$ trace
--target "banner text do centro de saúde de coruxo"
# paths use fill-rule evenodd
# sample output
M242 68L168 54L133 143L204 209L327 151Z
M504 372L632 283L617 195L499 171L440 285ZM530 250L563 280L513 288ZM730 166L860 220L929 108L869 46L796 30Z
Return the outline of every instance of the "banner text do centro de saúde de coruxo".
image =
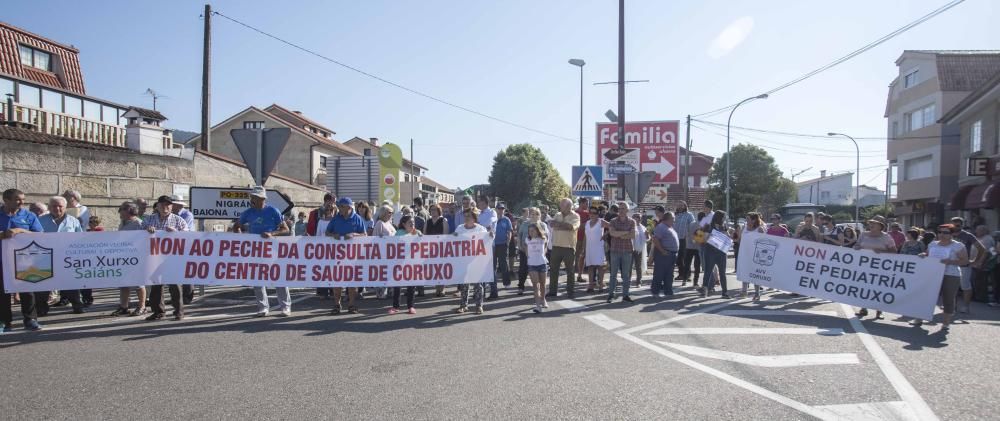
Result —
M488 235L452 236L361 237L346 241L323 237L279 237L264 239L257 235L224 233L127 231L123 232L51 233L23 233L3 242L3 275L7 292L20 292L167 284L219 285L225 286L352 287L384 287L475 283L492 282L492 239Z

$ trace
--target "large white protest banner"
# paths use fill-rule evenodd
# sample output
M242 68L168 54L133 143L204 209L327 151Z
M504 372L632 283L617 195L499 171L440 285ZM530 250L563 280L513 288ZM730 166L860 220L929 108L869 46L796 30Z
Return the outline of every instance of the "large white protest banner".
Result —
M741 242L737 274L739 280L822 299L924 319L931 319L942 281L944 266L938 259L896 254L879 254L866 250L858 250L757 233L746 233Z
M125 232L51 233L23 233L3 242L2 256L4 285L7 292L21 292L168 284L226 285L308 287L383 287L477 283L492 282L492 240L488 235L452 236L361 237L348 241L339 241L324 237L279 237L264 239L257 235L202 232L162 232L129 231Z

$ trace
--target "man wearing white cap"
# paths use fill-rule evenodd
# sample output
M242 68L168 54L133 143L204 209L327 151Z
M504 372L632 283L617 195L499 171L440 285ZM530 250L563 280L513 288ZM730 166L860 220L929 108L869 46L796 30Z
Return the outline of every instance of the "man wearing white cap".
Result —
M250 196L251 207L241 213L238 223L241 227L241 232L259 235L263 238L268 239L274 236L289 236L289 229L278 209L266 203L266 191L264 187L257 186L252 189ZM255 294L257 301L257 317L264 317L268 315L270 307L266 287L255 287ZM285 287L276 287L276 294L282 316L291 316L291 301L289 289Z

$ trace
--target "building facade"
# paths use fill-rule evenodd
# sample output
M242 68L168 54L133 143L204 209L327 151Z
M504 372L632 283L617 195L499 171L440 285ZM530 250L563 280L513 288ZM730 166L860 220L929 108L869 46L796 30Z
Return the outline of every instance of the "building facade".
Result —
M906 225L924 226L942 221L953 213L946 205L958 187L960 171L960 127L956 124L944 124L939 121L940 116L949 112L972 91L988 80L1000 65L1000 51L955 51L907 50L895 61L899 73L889 86L885 115L887 122L887 158L890 163L889 197L896 215Z
M967 221L969 225L985 225L993 231L1000 229L1000 217L997 212L1000 207L1000 66L997 67L995 75L966 97L941 118L941 124L958 126L960 142L960 161L959 188L952 196L948 206L949 210L959 212Z
M821 205L853 205L854 201L855 191L853 183L853 173L845 173L833 175L827 175L825 169L818 178L796 183L797 191L797 202L802 203L811 203Z
M322 188L326 187L326 164L328 159L345 156L360 157L361 154L332 139L333 131L314 123L299 112L289 110L275 104L263 109L251 106L221 122L211 128L211 142L209 152L236 160L243 160L230 133L234 129L252 129L287 128L291 129L291 135L275 166L274 171L293 178L301 182ZM202 137L199 135L187 142L192 145L199 145Z
M130 107L87 95L77 48L60 43L11 25L0 22L0 105L0 113L3 121L16 121L29 128L43 133L107 145L125 146L127 120L124 115ZM170 132L166 131L163 136L169 140Z

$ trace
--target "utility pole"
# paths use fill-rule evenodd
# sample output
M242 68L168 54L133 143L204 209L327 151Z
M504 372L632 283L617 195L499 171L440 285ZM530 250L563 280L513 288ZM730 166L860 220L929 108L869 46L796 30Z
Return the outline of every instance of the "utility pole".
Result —
M625 110L625 65L624 56L625 52L624 31L624 27L625 21L624 16L625 0L619 0L619 24L618 33L619 37L618 54L618 149L623 151L625 144L625 123L626 119ZM617 179L620 192L619 196L621 201L625 199L625 180L623 176L618 176Z
M210 4L206 4L204 12L203 66L202 83L202 106L201 115L201 149L206 151L210 149L211 140L210 127L210 78L211 38L211 22L212 10Z
M689 190L690 184L688 180L688 168L690 164L690 157L691 139L690 135L691 123L691 116L687 114L686 125L686 133L685 152L683 155L682 180L684 191L684 200L686 204L689 200Z
M414 155L413 140L411 137L410 142L410 150L411 172L411 181L410 185L411 195L411 205L415 199L414 192L414 185L417 181L417 176L413 174L416 170L416 165L414 159Z

